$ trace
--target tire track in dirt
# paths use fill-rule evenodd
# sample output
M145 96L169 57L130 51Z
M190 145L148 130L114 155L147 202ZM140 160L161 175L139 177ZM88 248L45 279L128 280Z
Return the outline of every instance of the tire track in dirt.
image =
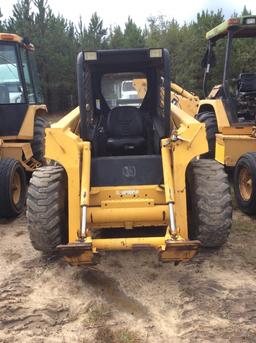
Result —
M179 279L181 304L179 310L180 315L179 336L184 343L189 342L218 342L222 343L235 342L239 343L243 342L250 343L254 343L256 335L256 298L255 275L252 268L243 273L243 259L239 260L228 270L222 267L222 259L217 260L216 255L207 254L200 255L191 263L198 266L198 273L185 275Z
M100 264L94 267L71 267L55 256L46 257L33 250L28 239L25 216L10 223L0 223L0 342L11 343L84 343L100 342L107 343L116 342L118 330L126 334L133 331L139 339L128 342L156 343L160 342L183 343L230 343L254 343L256 335L256 254L255 247L256 223L246 217L234 227L229 242L220 250L202 252L189 262L175 267L173 264L162 264L158 262L154 252L114 252L103 255Z
M34 307L30 307L30 301L29 297L33 291L33 283L31 283L31 271L25 271L17 273L10 278L0 284L1 291L0 296L0 330L2 330L6 333L11 331L14 332L21 332L25 330L32 331L36 335L41 335L48 336L60 326L69 321L69 307L57 302L48 303L43 307L39 305Z

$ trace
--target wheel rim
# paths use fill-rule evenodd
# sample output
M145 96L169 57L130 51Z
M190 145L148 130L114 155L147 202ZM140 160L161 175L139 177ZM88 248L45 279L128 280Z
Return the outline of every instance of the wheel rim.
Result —
M19 173L16 171L13 178L12 189L12 194L13 202L16 206L19 203L21 194L21 179Z
M248 168L244 167L242 168L241 169L239 175L239 188L242 199L246 201L250 200L252 193L252 176Z

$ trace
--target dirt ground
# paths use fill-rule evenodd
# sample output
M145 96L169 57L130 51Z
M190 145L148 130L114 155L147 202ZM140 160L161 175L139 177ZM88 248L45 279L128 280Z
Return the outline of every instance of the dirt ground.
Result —
M123 252L107 253L102 257L99 265L92 267L72 267L56 256L47 257L34 250L30 243L26 226L26 218L24 214L14 221L0 220L0 342L64 342L103 342L107 343L164 342L181 343L194 342L233 342L256 342L256 220L242 215L237 209L234 213L234 224L228 243L218 251L202 251L191 261L177 266L159 263L154 252Z

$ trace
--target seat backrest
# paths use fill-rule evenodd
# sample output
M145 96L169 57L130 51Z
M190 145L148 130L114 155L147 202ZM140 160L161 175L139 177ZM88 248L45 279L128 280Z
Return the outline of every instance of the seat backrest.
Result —
M256 73L244 73L239 75L238 84L238 91L241 93L256 92Z
M129 106L120 106L115 108L114 108L109 112L107 122L107 128L108 136L115 137L133 137L144 136L143 119L139 109L135 107Z

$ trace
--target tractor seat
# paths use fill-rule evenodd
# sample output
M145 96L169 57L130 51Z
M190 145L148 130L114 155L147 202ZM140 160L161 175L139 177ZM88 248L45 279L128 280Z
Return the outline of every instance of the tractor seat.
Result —
M107 123L107 131L108 135L107 144L107 149L111 155L127 155L144 154L146 151L146 146L145 129L144 131L142 112L135 107L129 106L121 106L112 109L108 114Z
M238 91L241 96L246 96L250 95L255 96L256 94L256 73L243 73L239 75L238 84Z

